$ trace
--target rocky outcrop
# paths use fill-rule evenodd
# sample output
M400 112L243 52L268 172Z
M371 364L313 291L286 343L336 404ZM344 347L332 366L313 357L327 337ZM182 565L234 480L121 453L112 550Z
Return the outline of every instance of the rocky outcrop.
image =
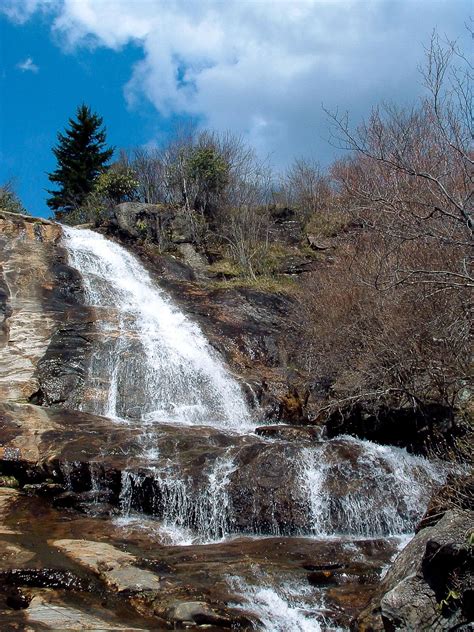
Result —
M122 424L92 414L27 405L0 405L0 471L6 476L14 476L22 488L29 493L51 498L55 506L106 515L139 511L189 530L203 541L237 533L294 535L335 532L366 536L399 533L415 527L428 500L429 490L443 482L444 476L435 467L406 457L403 462L397 462L397 456L354 440L344 439L321 443L311 432L276 435L270 440L250 434L238 435L208 427L156 424L151 428L140 424ZM411 490L402 487L407 476L413 476ZM359 510L362 499L367 512Z
M147 240L159 245L163 250L170 246L170 236L171 224L176 214L170 209L158 204L148 204L133 202L125 202L114 207L111 217L108 221L106 229L109 233L117 235L126 241L129 240Z
M474 620L473 600L474 592L474 556L472 542L474 535L474 512L450 511L436 525L420 531L396 559L383 580L375 597L353 625L354 630L388 631L405 630L429 631L468 630L468 624Z
M80 275L67 264L67 256L60 244L61 228L58 224L43 220L0 212L0 400L5 401L22 401L29 400L50 405L67 402L80 388L87 366L93 320L91 313L84 308Z
M373 407L359 403L350 407L338 409L329 416L325 424L326 432L328 438L344 435L350 435L382 444L403 447L410 452L419 454L440 453L446 454L451 450L455 449L457 437L462 437L466 434L467 428L461 421L456 419L455 412L452 407L435 404L428 404L402 408L391 408L387 406Z

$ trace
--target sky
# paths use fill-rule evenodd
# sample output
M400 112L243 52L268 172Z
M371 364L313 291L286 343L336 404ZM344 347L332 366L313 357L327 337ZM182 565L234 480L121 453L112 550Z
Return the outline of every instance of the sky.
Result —
M471 0L5 0L0 0L0 184L11 180L27 209L34 215L48 216L46 189L50 187L47 174L56 167L51 148L80 103L87 103L104 118L109 144L121 148L162 144L181 121L191 119L199 125L218 131L230 131L241 136L280 171L296 157L311 157L324 165L334 158L336 150L328 143L328 122L322 106L350 112L351 120L359 123L382 100L410 106L423 91L418 70L434 27L443 36L457 40L467 52L473 41L465 25L471 20Z

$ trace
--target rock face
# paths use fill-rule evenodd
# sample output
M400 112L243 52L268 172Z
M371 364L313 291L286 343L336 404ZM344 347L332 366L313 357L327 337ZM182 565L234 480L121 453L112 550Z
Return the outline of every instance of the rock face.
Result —
M350 408L338 410L330 415L326 423L326 431L329 438L347 434L379 443L404 447L409 451L419 454L426 454L433 449L447 451L455 445L456 438L465 434L466 430L463 425L457 423L452 408L438 404L428 404L414 408L397 408L381 407L375 410L365 409L363 405L359 404Z
M20 401L31 400L38 403L53 404L66 403L73 393L79 390L88 362L87 352L90 347L90 337L93 327L91 314L84 308L80 278L76 271L68 266L66 254L60 245L61 227L49 221L1 212L0 220L0 400L5 401Z
M474 620L473 598L474 594L474 557L472 545L474 518L474 512L449 511L435 526L424 529L418 533L397 558L385 576L375 597L354 624L353 630L414 630L439 631L468 628L463 626Z
M28 405L7 404L0 406L0 470L6 476L14 476L29 493L53 498L53 505L98 513L130 515L134 511L150 514L176 528L190 531L198 541L207 541L233 534L299 535L344 533L359 536L376 536L403 533L414 528L427 504L430 490L444 481L444 473L423 460L398 454L355 440L345 439L321 442L311 432L299 433L276 435L270 440L250 434L238 435L207 427L157 424L152 428L138 424L121 424L93 414ZM412 479L410 488L406 487L406 479Z
M118 205L114 208L112 216L109 222L109 231L116 232L126 239L148 239L165 247L169 244L163 243L169 230L174 215L160 205L147 204L132 202L127 202Z

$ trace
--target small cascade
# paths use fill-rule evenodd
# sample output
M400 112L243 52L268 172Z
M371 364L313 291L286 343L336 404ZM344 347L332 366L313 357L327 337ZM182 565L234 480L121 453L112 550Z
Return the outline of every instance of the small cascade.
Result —
M232 502L228 492L230 476L236 467L229 457L221 457L216 459L200 480L196 481L174 467L162 468L149 468L146 473L137 473L129 471L122 472L120 499L121 514L128 517L134 509L142 510L145 503L150 512L160 518L162 530L173 540L181 543L183 536L187 542L194 533L194 538L200 542L210 542L222 539L231 533Z
M331 630L335 632L336 628L330 626L322 613L324 609L322 604L315 608L313 594L308 601L313 601L311 607L304 598L304 592L311 593L309 586L288 585L275 585L275 582L266 582L264 578L259 578L256 586L236 577L231 577L227 580L232 589L242 598L242 602L233 606L248 611L257 617L263 628L269 632L319 632Z
M88 304L95 308L102 334L96 344L85 388L86 396L82 404L82 410L115 418L142 419L155 422L209 425L239 431L250 429L250 414L239 385L230 375L196 324L191 322L152 281L148 273L138 260L121 246L90 230L63 227L65 237L64 242L71 263L82 275Z
M330 536L336 533L365 537L393 536L412 532L426 509L431 493L446 479L446 472L439 464L435 464L422 457L408 454L404 449L380 445L350 437L322 443L317 450L305 448L301 456L301 484L306 490L308 501L311 534L318 536ZM343 448L344 444L350 451L345 450L334 452L334 444ZM349 458L342 458L345 451Z
M290 475L283 481L262 481L262 463L258 460L244 464L239 460L243 448L233 447L207 453L204 465L183 460L181 455L167 456L138 472L126 471L122 473L120 504L122 515L126 516L135 510L154 515L172 540L181 541L212 542L235 534L308 536L320 538L345 536L367 538L397 536L412 532L423 514L433 491L444 482L446 474L443 468L421 457L410 455L404 450L374 444L348 437L294 449L292 458L288 458L284 443L271 446L275 468L281 461Z

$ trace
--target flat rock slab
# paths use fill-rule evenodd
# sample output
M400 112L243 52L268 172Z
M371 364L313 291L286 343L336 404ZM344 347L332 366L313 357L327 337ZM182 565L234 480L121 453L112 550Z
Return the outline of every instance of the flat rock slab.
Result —
M201 426L185 427L168 424L157 425L151 429L139 423L120 423L105 417L74 410L48 408L30 404L0 403L0 461L25 461L36 463L56 461L69 462L97 462L119 469L153 465L153 460L143 455L145 435L149 434L166 457L182 452L191 458L199 458L204 450L220 452L231 446L265 445L265 441L255 436L229 434L214 428Z
M25 612L25 618L27 622L35 625L40 624L48 629L60 631L65 630L88 630L96 632L101 631L119 631L128 632L143 631L145 632L146 628L131 627L122 623L109 612L104 612L103 617L95 616L89 612L63 604L53 597L43 594L34 596Z
M128 593L148 591L157 591L161 588L160 578L155 574L147 570L141 569L135 566L136 558L132 554L122 551L111 545L101 542L65 539L50 542L51 546L56 547L78 563L98 574L109 587L119 592L127 591Z
M159 521L138 519L140 524L95 518L75 512L54 509L44 497L27 497L16 490L6 490L3 496L15 501L4 505L1 521L12 533L0 537L1 551L4 555L0 574L6 588L42 596L21 612L2 607L0 589L0 631L6 622L21 620L20 630L50 625L49 629L88 629L89 621L79 615L84 614L103 621L98 629L112 629L115 621L121 622L117 629L165 629L169 626L202 621L218 630L239 623L242 630L254 628L247 623L255 614L239 587L241 582L248 586L276 588L287 584L300 591L305 610L312 611L324 599L326 616L343 628L370 598L379 572L392 558L397 542L384 540L315 540L311 538L239 538L207 545L169 546L160 541ZM330 587L310 585L308 576L312 571L338 564L338 584ZM53 619L46 623L57 605L63 618L59 624ZM37 586L54 588L53 592L45 592ZM240 604L240 610L231 609L228 604ZM231 578L239 578L236 585Z

